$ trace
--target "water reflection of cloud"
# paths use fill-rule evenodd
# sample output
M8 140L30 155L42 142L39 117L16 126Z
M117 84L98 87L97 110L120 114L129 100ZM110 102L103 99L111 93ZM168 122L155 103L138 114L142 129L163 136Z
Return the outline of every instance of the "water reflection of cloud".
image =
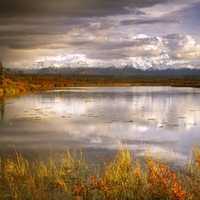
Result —
M6 103L4 120L1 129L4 134L0 134L1 142L6 141L8 143L13 141L21 145L24 143L34 143L39 145L41 141L45 142L50 141L56 146L61 145L68 147L84 147L107 148L117 148L121 140L145 141L153 142L155 148L166 146L175 146L176 150L182 146L192 143L198 131L200 119L200 108L199 101L200 93L195 93L195 99L190 89L163 87L128 87L126 88L94 88L80 89L73 91L40 94L27 96L18 99L10 100L10 102L14 102L11 107L8 100ZM145 145L150 146L150 144L143 145L139 144L128 144L134 148L139 148L143 149ZM188 132L191 134L188 139ZM176 152L181 154L181 150ZM168 141L172 142L165 144Z

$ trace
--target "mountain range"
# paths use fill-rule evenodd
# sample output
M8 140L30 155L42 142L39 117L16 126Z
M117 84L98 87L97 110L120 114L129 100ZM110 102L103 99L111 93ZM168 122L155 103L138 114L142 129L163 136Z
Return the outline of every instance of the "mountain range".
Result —
M68 74L87 75L188 75L192 76L196 75L200 75L200 69L198 68L190 68L186 67L176 68L170 68L162 70L157 68L152 67L145 70L143 69L139 69L132 66L127 65L127 66L121 68L112 66L110 67L57 67L53 66L42 68L32 69L34 68L28 69L29 68L23 69L13 69L19 73L38 74ZM12 70L10 69L6 69L11 72Z

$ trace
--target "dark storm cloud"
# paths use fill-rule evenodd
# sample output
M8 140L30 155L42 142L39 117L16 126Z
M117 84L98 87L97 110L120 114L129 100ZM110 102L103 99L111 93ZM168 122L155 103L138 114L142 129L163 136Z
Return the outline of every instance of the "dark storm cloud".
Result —
M82 38L86 32L93 34L102 34L97 32L101 30L107 30L116 25L113 22L105 19L101 21L101 17L112 16L122 14L130 14L140 15L145 13L140 11L139 8L147 7L162 3L168 2L168 0L155 0L151 1L147 0L142 1L138 0L128 0L124 1L120 0L77 0L42 0L44 1L36 0L0 0L0 46L6 46L12 49L21 49L54 48L55 46L63 48L68 41L59 39L64 35L68 35L72 39L75 37L69 35L73 32L80 32L79 36ZM48 37L52 35L52 38Z
M45 16L71 16L82 17L103 16L114 15L125 14L130 13L130 10L125 7L135 8L139 8L148 7L158 4L169 2L176 1L176 0L130 0L90 0L41 0L1 0L0 3L0 16L3 17L27 17L36 16L39 18ZM141 14L137 9L135 14Z
M47 48L49 44L50 45L53 45L56 41L57 40L52 41L53 38L51 37L46 36L44 37L29 36L25 36L21 35L22 36L16 36L12 38L8 37L0 37L0 41L2 45L3 46L7 46L11 49L36 49L40 47L41 48ZM49 41L50 40L53 42L49 43Z
M49 48L51 43L55 43L60 41L62 35L67 35L69 31L73 30L75 26L77 28L80 29L90 26L87 19L75 18L66 19L64 18L54 18L46 19L48 18L41 19L38 23L38 19L13 19L13 20L9 19L5 19L6 25L2 24L5 22L0 21L0 46L7 46L10 48L18 49L43 48Z
M41 35L45 34L49 35L58 34L66 34L67 31L71 29L72 26L79 26L79 28L82 28L90 25L87 19L75 18L66 19L62 18L58 18L42 19L39 21L35 19L23 19L19 18L21 19L15 19L11 20L7 19L0 21L1 31L0 29L1 36L7 35L5 36L12 35L10 36L17 35L36 35L41 34Z
M90 39L87 38L91 35L101 35L101 31L105 31L109 29L109 28L113 26L112 22L106 19L102 21L100 20L97 21L93 19L94 20L80 19L82 18L76 19L72 18L69 20L57 20L55 19L51 21L55 22L52 24L47 21L42 21L41 24L37 24L34 22L31 24L24 25L18 24L10 26L1 26L0 35L0 46L7 46L12 49L31 49L44 48L48 49L57 47L58 48L65 48L67 44L72 45L83 45L83 43L86 45L91 43Z
M147 24L155 24L159 23L166 24L174 23L178 23L180 22L176 20L166 19L155 19L147 20L137 19L135 20L123 20L119 22L119 25L122 26L138 25Z

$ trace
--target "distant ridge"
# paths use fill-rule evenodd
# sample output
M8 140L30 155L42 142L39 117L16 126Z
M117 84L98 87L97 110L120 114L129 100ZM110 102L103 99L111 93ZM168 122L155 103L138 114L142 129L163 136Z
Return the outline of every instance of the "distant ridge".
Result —
M146 69L148 70L137 69L131 66L126 66L122 68L112 67L102 67L104 68L98 67L59 67L61 68L53 67L49 67L37 69L7 69L7 71L17 71L21 73L36 74L66 74L87 75L189 75L191 76L200 75L200 69L182 68L175 69L169 68L170 69L161 70L152 68Z

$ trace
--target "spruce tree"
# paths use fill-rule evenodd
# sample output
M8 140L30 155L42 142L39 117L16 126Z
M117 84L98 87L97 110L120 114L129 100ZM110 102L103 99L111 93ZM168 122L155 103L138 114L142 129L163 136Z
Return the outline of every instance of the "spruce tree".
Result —
M2 61L0 61L0 85L3 85L5 78L5 72L4 68L2 64Z

